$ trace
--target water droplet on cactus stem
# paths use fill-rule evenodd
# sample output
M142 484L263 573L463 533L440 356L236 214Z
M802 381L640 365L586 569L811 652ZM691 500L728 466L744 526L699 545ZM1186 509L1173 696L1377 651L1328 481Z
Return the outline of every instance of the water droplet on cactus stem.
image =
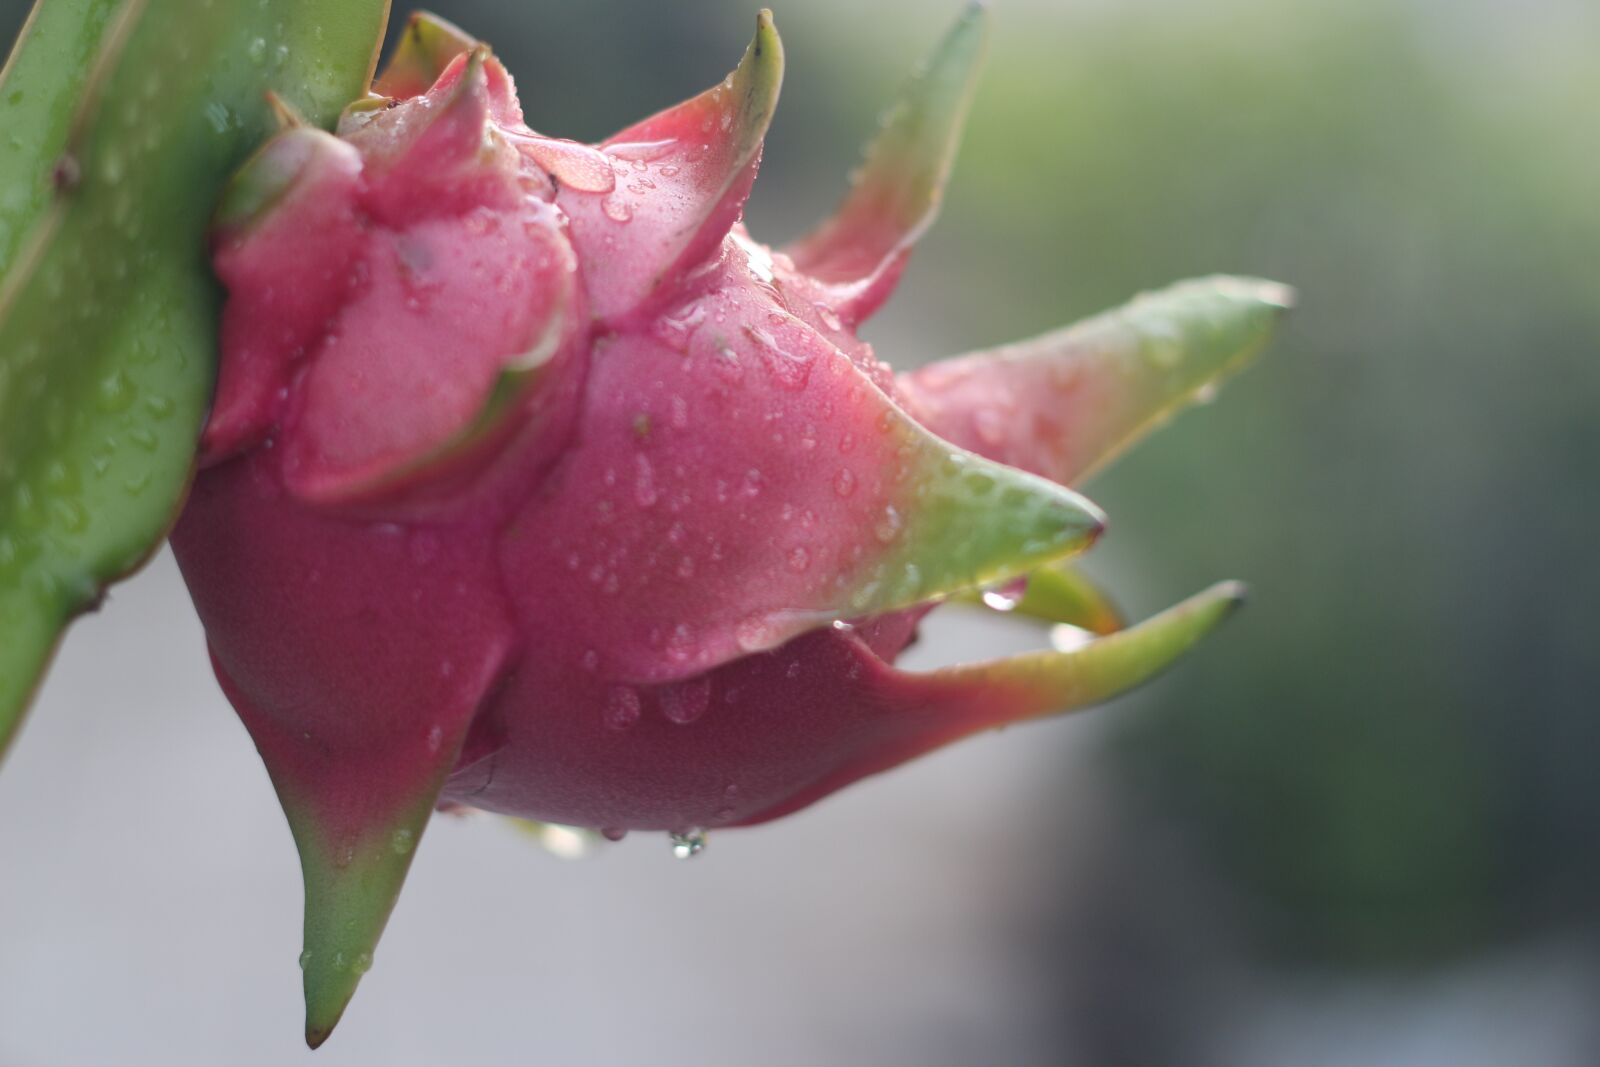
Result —
M673 855L677 860L689 860L695 858L703 852L707 843L705 831L698 829L693 829L688 831L670 834L670 839Z

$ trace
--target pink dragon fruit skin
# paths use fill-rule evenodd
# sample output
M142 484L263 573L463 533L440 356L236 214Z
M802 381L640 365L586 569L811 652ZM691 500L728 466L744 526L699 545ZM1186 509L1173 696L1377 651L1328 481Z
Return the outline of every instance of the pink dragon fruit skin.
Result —
M1261 346L1287 297L1280 287L1230 278L1186 285L1064 334L896 378L853 331L890 294L914 242L937 210L983 46L985 14L975 4L906 91L837 217L784 254L755 243L740 222L781 84L782 48L768 12L739 68L720 86L592 148L537 135L524 125L510 78L488 50L438 19L416 18L375 95L349 109L337 136L290 123L238 176L218 215L214 264L228 291L220 382L192 498L172 538L224 688L262 754L292 826L305 874L307 1039L326 1039L364 973L430 812L442 802L597 829L686 831L763 822L971 732L1104 700L1153 676L1216 625L1239 599L1231 584L1083 648L915 675L892 666L934 603L1041 571L1089 546L1103 528L1099 511L1064 485Z

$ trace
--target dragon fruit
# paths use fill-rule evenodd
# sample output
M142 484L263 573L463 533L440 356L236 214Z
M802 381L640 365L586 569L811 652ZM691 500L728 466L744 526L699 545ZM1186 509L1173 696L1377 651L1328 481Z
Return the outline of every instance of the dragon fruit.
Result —
M896 377L855 331L887 298L940 202L985 39L985 13L974 4L906 88L836 217L785 251L758 244L740 222L781 86L783 49L768 12L737 69L721 85L592 147L541 135L525 126L510 77L486 47L433 17L413 18L392 64L331 135L284 116L285 127L236 176L217 215L213 263L228 292L219 385L192 496L172 538L223 687L263 756L292 828L304 869L307 1040L327 1038L366 970L419 838L437 806L466 807L605 831L666 830L691 854L705 829L759 824L972 732L1102 701L1150 678L1212 629L1240 599L1227 583L1127 631L1061 561L1089 547L1104 526L1097 508L1066 487L1261 348L1289 297L1280 285L1227 277L1187 283L1060 334ZM1078 648L913 675L893 666L934 604L1003 588L1027 611L1102 634Z

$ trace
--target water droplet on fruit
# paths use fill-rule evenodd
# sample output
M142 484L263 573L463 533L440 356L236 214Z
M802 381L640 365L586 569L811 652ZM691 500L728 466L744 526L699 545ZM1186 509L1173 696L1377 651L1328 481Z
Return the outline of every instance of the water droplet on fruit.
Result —
M409 854L415 846L415 833L409 829L398 829L391 836L391 849L397 855L403 856Z
M669 837L674 857L679 860L689 860L698 856L705 850L707 843L707 837L704 831L698 828L682 832L672 833Z
M642 708L639 693L631 687L613 687L608 695L603 715L605 724L609 729L620 732L628 730L635 726L640 720Z
M992 448L999 447L1005 440L1005 418L999 411L989 408L984 408L977 411L973 417L975 431L980 441Z
M1176 367L1182 362L1184 351L1182 336L1175 328L1162 324L1151 323L1141 345L1141 354L1159 370L1170 370Z
M108 413L117 413L127 410L133 403L136 396L136 388L124 373L118 370L101 379L97 393L97 405L101 411Z
M605 154L590 146L567 140L515 133L501 128L500 133L518 145L519 149L559 182L578 192L606 194L615 190L616 178L612 164Z
M670 154L677 144L672 138L647 142L626 142L608 145L603 151L607 155L638 164L646 164L657 161Z
M308 968L313 958L313 953L309 950L305 950L299 955L298 960L299 967L303 972Z
M994 490L996 483L992 476L976 471L971 471L963 477L963 483L968 493L975 497L985 496Z
M653 465L647 456L640 454L635 457L635 502L642 508L651 508L658 502L659 496L656 488Z
M710 701L711 683L709 677L701 676L663 689L660 693L660 704L663 715L670 721L679 725L690 725L703 717L709 706Z
M814 364L814 355L804 350L797 350L783 346L772 333L759 327L747 326L744 331L756 344L770 372L782 388L792 391L802 391L808 383Z
M734 242L745 254L748 266L753 276L761 283L769 286L775 281L774 263L771 251L764 246L757 243L740 231L735 231L732 235Z
M1094 639L1095 635L1089 631L1066 624L1059 624L1052 627L1049 633L1049 639L1052 646L1057 652L1068 653L1076 651L1091 643Z
M989 590L982 595L982 601L984 605L997 612L1009 613L1015 610L1020 603L1020 598L1014 597L997 590Z
M772 627L764 615L756 614L748 617L736 626L735 637L741 649L746 652L754 652L763 650L771 644L773 639Z
M628 832L625 828L607 827L600 830L601 836L612 843L618 843L625 839Z
M440 549L439 537L431 531L419 530L411 536L408 548L411 561L419 566L430 564L437 556Z
M904 521L898 510L892 505L887 505L875 526L874 531L875 536L880 543L886 545L890 544L897 539L904 525Z
M849 498L854 494L856 487L856 478L853 472L847 468L841 468L834 481L835 493L842 498Z
M703 323L708 315L704 304L696 303L678 314L663 316L659 322L656 331L657 336L682 355L687 352L689 343L695 332Z
M670 658L677 663L684 663L689 661L693 655L695 638L693 628L685 623L678 623L673 629L667 642L667 651Z
M602 207L606 216L614 222L620 224L626 224L633 219L633 209L628 203L616 196L611 196L604 201Z
M574 861L584 859L591 855L594 843L592 831L562 825L529 821L522 824L536 839L540 847L549 854L561 860Z

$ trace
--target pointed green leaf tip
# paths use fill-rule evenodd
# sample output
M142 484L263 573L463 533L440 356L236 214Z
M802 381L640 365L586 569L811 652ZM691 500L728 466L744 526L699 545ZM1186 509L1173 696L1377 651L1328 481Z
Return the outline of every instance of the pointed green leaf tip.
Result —
M478 41L448 21L426 12L417 12L410 16L395 52L383 73L372 87L376 92L387 97L405 99L425 93L456 57L477 48Z
M756 32L729 84L736 105L735 156L743 164L750 163L759 152L776 111L785 70L784 50L771 9L762 9L758 15Z
M305 891L304 950L300 956L306 1009L305 1042L316 1050L329 1038L343 1015L364 975L371 969L376 949L410 867L415 847L431 815L433 795L425 802L350 840L332 839L320 832L315 814L285 805L300 854Z
M988 17L985 5L973 2L884 116L882 130L867 150L864 162L836 216L790 250L799 268L826 282L839 285L867 284L909 250L936 218L957 154L978 81L988 37Z
M648 196L625 183L602 197L603 190L575 188L576 196L563 196L578 245L601 239L618 244L616 256L586 256L583 265L595 318L606 321L637 310L652 296L678 291L673 284L715 253L739 219L755 179L764 139L776 112L785 71L784 50L770 11L761 11L755 33L736 68L712 88L612 135L602 147L662 142L666 153L657 158L658 170ZM627 229L606 214L604 204L626 211Z
M1019 577L1040 566L1081 553L1096 541L1105 528L1105 516L1091 501L1058 484L964 452L930 436L916 451L916 467L907 479L912 488L904 519L889 511L873 524L872 537L887 548L855 588L847 609L861 616L903 609L934 598Z
M1071 651L1034 653L994 662L946 669L917 677L943 700L961 702L981 699L994 702L994 723L1002 725L1028 718L1068 712L1103 703L1153 679L1232 616L1246 600L1246 589L1237 582L1224 582L1135 627L1097 639Z
M915 411L937 434L993 459L1069 484L1085 479L1187 405L1207 398L1222 379L1240 370L1265 348L1286 311L1294 305L1294 290L1277 283L1248 278L1216 277L1180 283L1064 330L1025 342L930 365L899 379Z

